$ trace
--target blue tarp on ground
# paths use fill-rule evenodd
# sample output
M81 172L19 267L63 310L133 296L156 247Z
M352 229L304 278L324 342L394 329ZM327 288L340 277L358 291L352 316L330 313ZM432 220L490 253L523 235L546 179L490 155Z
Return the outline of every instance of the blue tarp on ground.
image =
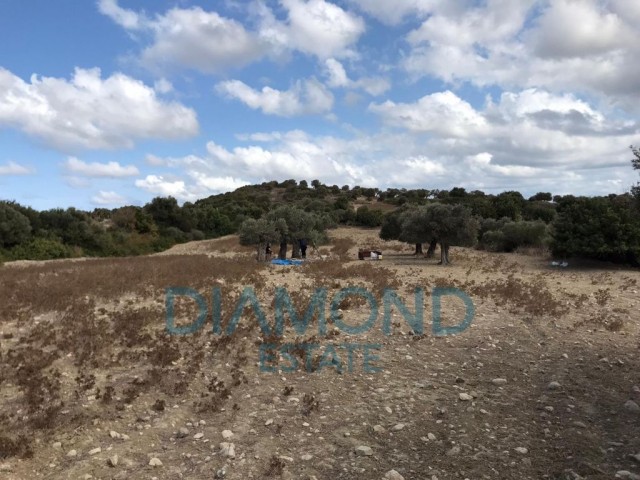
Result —
M295 266L300 265L304 262L302 260L284 259L274 259L270 262L275 265L293 265Z

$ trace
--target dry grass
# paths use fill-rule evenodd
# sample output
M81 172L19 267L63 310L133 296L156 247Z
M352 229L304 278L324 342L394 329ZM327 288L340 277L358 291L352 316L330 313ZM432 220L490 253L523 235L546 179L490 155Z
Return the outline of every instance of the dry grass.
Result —
M317 261L286 269L257 263L249 256L213 258L207 255L175 255L53 263L0 269L0 288L4 295L0 308L0 458L28 459L58 438L80 438L95 423L105 425L142 423L136 416L155 415L165 423L203 418L214 427L247 423L260 432L266 418L253 419L251 413L277 418L271 433L243 437L245 453L253 441L275 446L276 452L295 451L297 435L293 419L318 424L324 433L339 429L347 417L352 433L387 403L403 404L404 416L418 420L386 444L382 437L357 439L381 444L380 458L424 444L410 434L439 428L429 420L446 396L461 387L448 381L460 375L482 392L485 381L497 375L518 379L517 388L500 396L500 403L522 392L521 402L536 402L541 393L526 383L537 374L536 385L548 385L548 372L562 372L571 366L545 363L567 350L570 358L584 355L588 365L589 349L583 340L597 344L597 331L605 342L623 343L634 329L636 273L542 269L537 258L455 249L452 267L441 267L427 259L406 260L411 255L386 257L382 262L358 262L353 249L371 239L369 230L357 237L350 229L334 242L333 252L345 260ZM322 355L317 350L310 360L312 371L286 374L258 375L256 347L265 343L290 344L289 352L302 364L306 357L305 343L322 344L347 337L331 326L325 338L263 336L249 307L233 336L213 335L209 316L207 326L195 335L177 336L165 333L165 289L170 286L192 287L204 297L210 311L212 286L222 290L222 329L226 328L244 286L253 286L270 323L274 316L274 286L286 286L299 316L303 316L315 288L326 287L329 301L340 288L361 286L380 299L384 287L407 293L416 287L457 287L470 295L481 313L469 335L439 341L401 331L394 320L394 335L384 338L389 362L386 372L372 381L366 376L339 375L328 367L318 371ZM456 417L456 402L448 405L449 423L463 425L469 443L488 441L482 422L474 426L469 410ZM279 477L286 473L283 460L271 450L262 455L253 478ZM611 377L627 387L634 381L631 355L615 370L606 370L598 379L604 386ZM189 324L199 313L195 301L181 296L174 302L177 326ZM365 298L350 295L339 305L346 319L367 310ZM37 459L15 463L31 470L46 469L51 461L49 449ZM434 388L410 389L413 382L425 382L425 366L437 368L439 376L427 375ZM469 351L485 364L476 377L471 362L460 372L460 365L469 360ZM517 418L527 435L539 413L532 407L533 416ZM286 467L300 477L312 462L297 462ZM491 390L478 400L500 412ZM431 463L451 461L440 444L428 446L441 450ZM217 241L231 253L238 253L231 237ZM546 329L549 334L546 345L530 332ZM417 397L421 415L409 414L416 405L403 400ZM82 478L75 473L56 471L57 478ZM165 445L172 432L164 430L156 445ZM146 432L137 454L149 450ZM407 352L421 361L399 363ZM385 472L367 470L367 478L380 478ZM562 324L569 335L558 335L554 322ZM379 332L372 330L367 341L377 341ZM512 417L526 413L524 407L513 410ZM63 460L66 469L82 463ZM571 378L582 379L580 370L573 370ZM483 472L482 461L469 466ZM531 365L544 365L545 372L531 369ZM385 396L391 391L401 393L397 399ZM128 469L133 479L142 472ZM189 469L190 479L202 474ZM444 425L440 437L451 433ZM389 391L375 392L382 384ZM532 319L540 329L530 329ZM237 475L245 473L239 465Z

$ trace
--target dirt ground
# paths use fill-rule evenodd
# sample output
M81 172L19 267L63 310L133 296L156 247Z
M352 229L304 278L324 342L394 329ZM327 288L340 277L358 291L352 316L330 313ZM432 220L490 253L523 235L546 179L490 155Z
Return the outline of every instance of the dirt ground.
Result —
M640 363L638 348L639 271L607 264L583 263L554 268L546 256L491 253L452 247L450 266L438 266L437 260L413 256L410 246L378 240L376 230L340 228L331 232L331 244L309 252L303 266L256 264L253 249L238 246L236 237L184 244L160 255L120 259L8 263L0 268L0 479L105 479L407 479L589 479L640 478ZM471 326L457 333L437 336L433 330L433 293L449 286L465 293L474 305ZM175 336L166 331L168 287L187 287L198 293L207 315L199 331ZM277 287L284 287L301 319L316 289L325 288L324 322L317 310L305 332L298 332L285 314L284 336L262 330L254 308L263 311L267 329L276 323ZM447 294L441 298L441 322L446 328L462 323L467 310L462 298ZM198 318L198 303L185 295L175 298L175 327L188 327ZM379 310L375 319L367 299L355 294L336 299L333 317L329 308L338 292L350 286L370 293ZM390 308L386 333L384 288L392 288L407 306L407 319L396 305ZM254 289L258 307L245 307L233 333L232 313L241 299L252 301L245 287ZM357 261L357 247L376 247L384 251L381 261ZM221 296L220 334L213 332L216 290ZM423 291L423 331L416 317L416 287ZM365 333L349 334L348 330L375 321Z

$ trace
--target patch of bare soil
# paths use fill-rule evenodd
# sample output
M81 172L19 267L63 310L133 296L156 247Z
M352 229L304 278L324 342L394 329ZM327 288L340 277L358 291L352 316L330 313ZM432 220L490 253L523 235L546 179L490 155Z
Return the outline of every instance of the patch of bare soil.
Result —
M0 266L0 478L197 479L481 479L597 479L630 478L640 473L640 387L638 349L638 271L600 265L551 267L548 258L452 248L452 266L440 267L436 260L412 256L410 246L379 240L375 230L341 228L332 232L332 244L311 252L302 267L256 264L252 248L238 247L236 237L180 245L160 256L49 262ZM470 297L475 314L469 327L454 335L434 335L434 294L452 287ZM201 330L176 336L167 333L168 288L183 287L201 297L175 296L173 327L186 328L206 309ZM461 297L445 294L441 299L441 327L460 325L467 311ZM287 311L289 299L301 323L315 292L323 308L311 313L306 330L285 313L283 336L276 331L277 311ZM357 261L357 247L382 249L382 261ZM355 286L372 297L336 293ZM246 303L236 326L232 315L241 299ZM407 307L403 313L386 289L392 289ZM421 330L415 303L423 307ZM354 329L369 322L370 328L359 334ZM370 300L378 306L374 317ZM275 294L283 286L288 294Z

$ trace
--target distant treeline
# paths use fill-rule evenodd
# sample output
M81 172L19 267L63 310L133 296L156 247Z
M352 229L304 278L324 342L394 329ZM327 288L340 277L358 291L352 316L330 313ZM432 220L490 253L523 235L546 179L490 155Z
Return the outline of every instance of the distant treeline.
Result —
M327 225L348 225L378 228L399 212L414 207L433 204L460 205L466 208L479 223L477 242L481 248L497 251L511 251L522 246L550 247L555 255L565 257L576 256L635 263L640 256L640 213L636 193L603 197L554 196L544 191L526 199L519 192L511 191L493 195L457 187L450 190L406 189L386 189L324 185L316 179L309 184L305 181L287 180L242 187L232 192L213 196L180 206L173 197L158 197L142 207L127 206L110 210L101 208L88 212L73 208L38 211L11 201L0 201L0 260L35 259L49 259L82 256L121 256L145 254L164 250L175 244L193 240L209 239L238 232L244 220L264 218L279 207L290 206L321 216Z

